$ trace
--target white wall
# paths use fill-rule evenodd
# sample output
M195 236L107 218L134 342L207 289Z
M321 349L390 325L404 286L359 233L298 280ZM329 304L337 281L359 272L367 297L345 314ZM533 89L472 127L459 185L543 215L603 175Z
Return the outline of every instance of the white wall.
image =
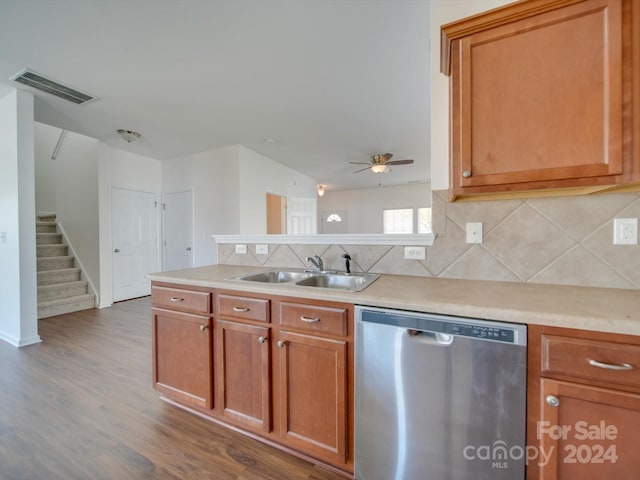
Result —
M15 346L23 346L41 341L37 329L37 291L35 235L35 203L33 101L33 95L25 91L14 90L0 100L0 232L6 233L6 243L0 242L0 263L2 270L0 277L0 338Z
M431 26L431 122L431 181L433 190L444 190L449 188L449 78L440 72L440 29L441 25L479 13L512 2L512 0L430 0L431 12L430 18Z
M193 250L194 266L217 264L217 249L212 237L216 234L233 234L239 231L239 154L237 146L230 146L164 161L162 167L162 192L167 193L192 190L194 194L194 241Z
M61 129L52 127L35 121L35 189L36 213L56 213L57 171L57 161L51 159L51 155L57 143Z
M318 199L318 231L321 231L322 212L335 211L345 211L347 218L347 233L383 233L383 210L390 208L415 208L431 206L431 191L428 183L379 187L362 189L331 191L326 191L324 196Z
M240 162L240 190L239 203L240 219L239 232L233 232L242 235L265 234L267 230L266 215L266 194L270 193L286 197L299 197L316 199L316 180L243 146L238 146Z
M104 144L100 143L98 147L98 190L99 212L99 245L100 267L100 308L113 304L112 277L111 192L113 188L119 188L154 193L159 203L162 180L162 162L155 159L114 149ZM160 237L160 215L158 206L158 241ZM160 248L158 248L158 262L160 254Z
M72 132L67 132L56 159L52 160L51 155L62 129L35 122L36 191L36 212L55 212L60 223L74 251L77 261L81 263L83 270L92 286L99 292L100 288L98 192L98 154L99 140Z

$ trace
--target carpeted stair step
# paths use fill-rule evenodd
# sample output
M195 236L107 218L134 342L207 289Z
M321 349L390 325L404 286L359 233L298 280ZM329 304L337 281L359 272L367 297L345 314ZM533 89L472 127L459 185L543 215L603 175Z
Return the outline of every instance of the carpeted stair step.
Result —
M76 297L87 293L87 281L74 281L70 282L39 286L37 290L37 295L38 303L41 304L46 301L71 297Z
M43 271L39 271L37 275L37 282L38 286L50 285L58 283L74 282L81 279L80 268L64 268L62 269L49 270Z
M36 233L57 233L57 229L56 224L55 222L36 222Z
M36 233L36 245L55 244L62 244L62 235L58 233Z
M56 214L44 214L40 215L37 215L38 221L43 222L56 222Z
M95 296L92 294L85 294L76 296L51 300L38 303L38 318L41 319L73 312L95 308Z
M51 245L45 244L36 246L37 254L37 258L68 256L68 246L61 244Z
M74 256L59 256L57 257L49 257L37 258L37 270L40 271L73 268L74 266Z

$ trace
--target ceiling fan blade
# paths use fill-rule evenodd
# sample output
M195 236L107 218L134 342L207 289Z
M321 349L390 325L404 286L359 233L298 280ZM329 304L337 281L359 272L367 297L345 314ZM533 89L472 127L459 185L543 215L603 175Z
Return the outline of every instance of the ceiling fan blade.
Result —
M405 160L400 160L390 161L386 162L386 165L400 165L413 164L415 160L409 159Z
M371 168L369 167L365 167L367 168L360 169L356 171L352 172L354 173L357 173L368 170Z
M388 161L392 156L393 158L393 154L389 153L385 153L384 155L381 155L381 159L383 160L383 163L388 163Z
M372 163L368 162L349 162L349 164L356 164L365 165L369 165Z

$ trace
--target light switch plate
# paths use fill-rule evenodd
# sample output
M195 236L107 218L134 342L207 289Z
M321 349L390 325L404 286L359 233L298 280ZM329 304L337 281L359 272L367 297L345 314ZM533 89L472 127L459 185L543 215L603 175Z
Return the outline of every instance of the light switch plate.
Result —
M616 245L638 245L638 218L616 218L614 221L614 234L613 243Z
M268 255L268 245L266 244L256 244L255 249L256 254L263 255Z
M247 252L247 245L245 244L236 244L235 247L235 253L238 254L246 254Z
M482 222L466 222L466 243L483 243L483 226Z

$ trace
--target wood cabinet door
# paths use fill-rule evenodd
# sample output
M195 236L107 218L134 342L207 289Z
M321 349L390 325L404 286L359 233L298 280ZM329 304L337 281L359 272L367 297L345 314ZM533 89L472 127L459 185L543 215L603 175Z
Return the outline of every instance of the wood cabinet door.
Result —
M218 403L222 416L231 423L265 432L271 431L271 393L270 370L270 329L266 327L242 324L218 319L216 328L217 344L216 364L218 369Z
M212 383L212 361L213 349L211 319L207 317L159 309L152 309L153 329L153 380L155 388L167 396L184 403L208 409L213 408Z
M310 335L281 331L278 337L280 402L280 431L283 438L289 445L316 457L337 465L345 465L347 453L347 341L321 338Z
M540 418L536 427L536 437L539 442L537 453L545 453L530 461L540 464L540 480L575 480L624 479L637 478L640 473L640 456L637 451L640 440L640 395L542 378L541 383Z
M561 181L610 176L622 173L623 156L622 15L622 0L587 0L475 33L453 42L451 87L452 91L452 194L507 191L512 189L535 188L535 182L547 182L545 186L567 186Z

